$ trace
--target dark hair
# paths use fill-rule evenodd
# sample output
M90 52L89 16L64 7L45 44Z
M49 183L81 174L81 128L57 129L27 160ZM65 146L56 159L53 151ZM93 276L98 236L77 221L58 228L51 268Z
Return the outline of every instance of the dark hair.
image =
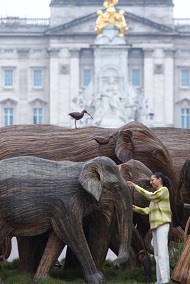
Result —
M153 175L157 178L161 178L163 186L166 186L168 189L170 187L171 183L169 178L162 173L160 172L155 172Z

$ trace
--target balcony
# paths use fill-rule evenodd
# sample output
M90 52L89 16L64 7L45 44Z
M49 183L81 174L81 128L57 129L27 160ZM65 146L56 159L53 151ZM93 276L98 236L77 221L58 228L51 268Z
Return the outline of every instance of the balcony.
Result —
M11 17L8 17L4 18L0 18L0 26L49 26L50 19L48 18L27 18Z
M190 18L175 18L174 20L174 24L177 26L190 26Z

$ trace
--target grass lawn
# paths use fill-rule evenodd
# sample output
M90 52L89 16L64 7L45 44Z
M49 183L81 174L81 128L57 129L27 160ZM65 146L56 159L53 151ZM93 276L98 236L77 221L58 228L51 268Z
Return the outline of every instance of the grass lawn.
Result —
M142 267L138 267L132 270L114 269L112 266L111 261L106 260L103 266L102 271L107 280L106 284L135 284L140 283L142 284L147 283L146 280L144 271ZM1 263L0 270L0 275L5 284L35 284L31 275L21 274L19 270L19 259L13 261L6 264ZM68 270L53 268L50 273L51 278L39 282L39 284L84 284L85 282L82 273L80 269ZM150 284L155 283L156 279L155 278L155 264L153 259L152 264L152 272L153 276ZM176 282L171 282L174 283Z

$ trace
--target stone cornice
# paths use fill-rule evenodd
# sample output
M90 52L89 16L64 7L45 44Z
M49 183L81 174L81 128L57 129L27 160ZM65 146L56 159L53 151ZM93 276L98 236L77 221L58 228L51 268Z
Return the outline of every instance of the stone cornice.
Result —
M173 6L173 1L171 0L119 0L118 6L131 6L143 5L141 6L150 5L152 6L157 5L162 5ZM103 6L103 1L101 0L61 0L52 0L50 4L50 6L64 5L65 6L69 5L86 6L86 5L91 6L96 6L98 5Z
M74 48L73 49L69 49L70 53L72 57L73 58L78 58L79 56L80 49Z
M1 99L0 102L2 104L9 103L13 104L17 104L18 102L18 101L15 97L14 99L11 97L5 97Z
M58 48L48 48L48 50L47 50L49 54L50 57L53 58L58 57L58 56L60 49Z
M30 50L31 49L25 48L17 48L17 52L21 58L24 58L29 56Z
M144 57L147 58L151 58L153 54L154 50L153 48L145 48L147 49L143 49L144 53Z
M68 31L68 29L72 27L76 27L80 24L82 24L91 20L97 19L97 13L96 12L89 14L75 19L62 25L56 26L47 30L46 30L45 34L48 35L54 34L52 35L59 34L60 32L64 33L64 31ZM178 34L178 32L174 29L168 26L161 24L158 23L143 17L138 16L132 13L126 12L125 11L125 15L126 19L130 20L130 19L136 22L139 22L146 26L152 27L156 29L156 30L166 34ZM95 34L94 30L92 33L94 32Z
M164 50L166 57L173 58L174 57L175 49L173 48L167 48L169 49L164 49Z

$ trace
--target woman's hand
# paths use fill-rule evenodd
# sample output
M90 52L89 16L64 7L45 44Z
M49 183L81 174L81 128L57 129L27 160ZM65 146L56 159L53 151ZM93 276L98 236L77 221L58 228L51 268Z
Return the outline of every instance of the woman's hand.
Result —
M130 186L135 187L137 185L131 181L127 181L127 184Z

